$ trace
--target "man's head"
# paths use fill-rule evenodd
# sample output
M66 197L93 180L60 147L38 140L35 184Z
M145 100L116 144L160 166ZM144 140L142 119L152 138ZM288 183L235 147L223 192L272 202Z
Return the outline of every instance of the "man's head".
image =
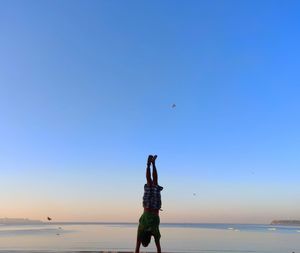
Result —
M152 232L146 231L142 233L140 239L143 246L146 247L150 244L152 234L150 233Z

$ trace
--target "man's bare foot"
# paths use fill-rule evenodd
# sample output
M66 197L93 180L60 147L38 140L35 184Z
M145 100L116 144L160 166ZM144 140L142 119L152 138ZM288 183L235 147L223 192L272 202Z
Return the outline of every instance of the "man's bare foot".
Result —
M156 162L157 155L154 155L152 159L152 164L155 165L155 160Z
M149 155L148 158L147 162L147 166L150 166L153 160L153 156L151 155Z

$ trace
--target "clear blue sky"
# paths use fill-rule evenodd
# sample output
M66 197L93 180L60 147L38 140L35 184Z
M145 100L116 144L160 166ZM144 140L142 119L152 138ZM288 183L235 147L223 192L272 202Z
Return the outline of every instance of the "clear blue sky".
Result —
M300 154L300 77L299 73L300 59L300 4L296 1L0 1L0 170L1 174L0 195L1 203L0 216L44 219L48 215L60 220L136 221L141 211L146 158L148 154L158 154L159 183L164 186L162 221L219 222L267 222L276 218L300 218ZM174 102L178 106L170 108Z

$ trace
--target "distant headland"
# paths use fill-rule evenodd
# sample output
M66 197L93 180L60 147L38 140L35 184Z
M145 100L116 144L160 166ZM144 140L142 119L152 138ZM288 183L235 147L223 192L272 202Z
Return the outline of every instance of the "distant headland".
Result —
M300 220L273 220L271 223L271 225L281 225L296 226L300 226Z
M10 225L11 223L11 225L18 224L22 225L29 224L27 225L36 224L43 224L43 222L39 220L32 220L25 218L0 218L0 224L6 225Z

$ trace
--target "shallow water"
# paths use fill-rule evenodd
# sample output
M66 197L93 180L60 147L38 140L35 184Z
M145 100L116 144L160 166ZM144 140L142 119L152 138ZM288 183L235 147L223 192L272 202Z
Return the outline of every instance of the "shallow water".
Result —
M168 252L208 252L212 253L223 252L245 253L247 252L268 253L300 253L300 227L271 226L265 225L220 224L161 224L160 228L162 236L161 241L163 251ZM55 224L29 225L4 225L0 226L0 250L56 250L60 251L77 250L87 250L133 251L135 245L137 224L75 224L57 223ZM153 241L147 249L141 247L141 251L156 251Z

